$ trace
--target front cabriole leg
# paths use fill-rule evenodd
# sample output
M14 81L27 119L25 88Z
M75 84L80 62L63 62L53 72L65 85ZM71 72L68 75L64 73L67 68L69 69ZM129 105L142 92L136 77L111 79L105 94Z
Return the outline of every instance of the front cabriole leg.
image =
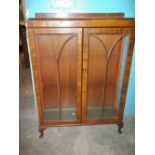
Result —
M40 134L39 138L43 138L44 136L44 130L47 128L41 128L40 126L39 130Z
M122 120L121 122L119 122L117 123L118 127L118 133L122 134L120 133L122 133L122 129L124 126L124 124Z

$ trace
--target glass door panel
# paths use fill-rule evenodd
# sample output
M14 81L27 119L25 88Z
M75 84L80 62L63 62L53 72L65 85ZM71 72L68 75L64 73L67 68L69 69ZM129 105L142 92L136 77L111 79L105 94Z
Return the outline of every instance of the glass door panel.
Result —
M110 29L98 29L93 28L95 29L87 29L87 31L84 37L88 36L88 69L87 75L88 73L87 82L87 93L86 106L87 104L86 111L86 120L95 119L113 118L117 117L120 105L120 96L122 88L122 82L125 62L128 44L128 35L122 32L118 29L118 32L115 28L113 33L112 31L111 33Z
M50 121L79 121L80 117L80 106L79 99L81 96L81 88L77 84L81 79L81 75L76 74L81 71L81 49L78 45L78 37L80 37L80 29L70 29L63 31L63 29L57 30L59 29L51 29L46 33L44 30L36 35L36 39L38 59L40 72L40 80L43 104L42 105L44 110L43 113L43 119Z

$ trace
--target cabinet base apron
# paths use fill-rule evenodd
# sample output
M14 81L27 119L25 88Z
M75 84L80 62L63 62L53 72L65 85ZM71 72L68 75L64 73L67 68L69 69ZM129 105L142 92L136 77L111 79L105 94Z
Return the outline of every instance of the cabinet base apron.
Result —
M122 129L124 126L124 125L123 121L122 121L115 119L111 120L113 119L106 119L104 120L100 120L88 121L84 123L80 123L76 122L78 123L72 122L74 123L69 122L65 122L64 124L64 122L60 123L59 121L59 123L49 122L43 121L45 122L40 123L39 130L40 134L39 138L43 138L44 136L44 132L47 128L54 127L61 127L74 126L78 126L93 125L97 125L112 124L116 124L118 127L118 133L121 134L122 134Z

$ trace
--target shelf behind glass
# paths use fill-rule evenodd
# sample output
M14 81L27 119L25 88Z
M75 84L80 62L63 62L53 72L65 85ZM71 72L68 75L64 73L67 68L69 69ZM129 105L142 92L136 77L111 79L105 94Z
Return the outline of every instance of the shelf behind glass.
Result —
M45 110L43 114L43 118L44 120L53 121L61 121L59 120L68 121L76 121L76 109L74 108L62 108L61 113L61 119L60 116L60 110L58 109L49 109Z
M104 107L104 111L102 107L88 107L87 110L87 119L100 119L109 118L113 118L117 117L117 115L116 111L114 107L109 107L111 106L107 107Z

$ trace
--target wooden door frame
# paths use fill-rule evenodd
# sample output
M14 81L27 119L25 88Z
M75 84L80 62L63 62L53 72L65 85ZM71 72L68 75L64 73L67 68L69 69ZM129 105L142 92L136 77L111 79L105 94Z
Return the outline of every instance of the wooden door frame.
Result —
M106 122L107 119L93 120L88 120L86 119L87 101L87 90L88 84L87 86L88 80L88 71L87 73L88 67L88 52L89 54L88 47L88 35L91 33L99 32L106 33L122 33L126 34L129 38L128 39L128 47L127 52L125 65L124 70L122 88L120 102L120 108L119 106L118 116L114 118L108 119L111 120L111 121L117 119L117 124L122 125L123 119L124 110L126 98L127 92L128 83L130 72L131 63L132 59L134 44L134 40L135 34L134 27L119 27L115 28L84 28L83 31L83 64L82 89L82 123L93 123L101 122L99 123Z
M32 64L34 81L37 104L38 112L38 116L39 124L40 128L49 124L69 124L76 123L74 124L81 123L81 86L81 69L78 68L82 68L82 28L27 28L27 35L29 42L29 46L30 56ZM53 121L47 121L43 120L43 108L44 110L42 103L43 103L43 99L41 87L41 80L39 74L40 76L40 69L38 65L38 52L37 48L35 35L40 34L50 34L48 33L55 34L73 34L77 35L77 53L78 51L77 66L78 70L77 77L77 100L76 106L77 112L77 120L73 121L63 121L59 122L57 121L51 122Z

